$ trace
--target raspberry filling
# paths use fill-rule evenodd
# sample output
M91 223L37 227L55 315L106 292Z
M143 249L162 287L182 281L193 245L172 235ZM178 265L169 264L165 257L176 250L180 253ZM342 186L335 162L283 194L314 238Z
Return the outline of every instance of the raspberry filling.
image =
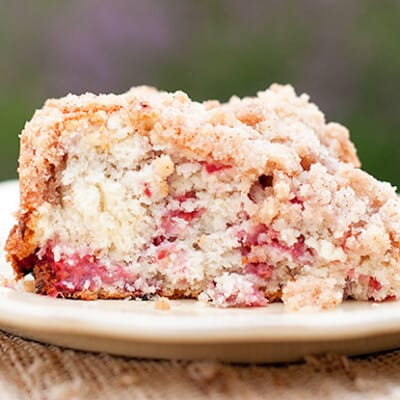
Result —
M160 227L164 233L161 237L175 237L180 234L184 233L186 227L204 214L205 210L206 209L197 207L190 211L184 209L183 204L188 200L196 199L197 197L195 191L189 191L182 194L175 196L174 199L178 201L181 208L170 210L161 217ZM154 245L154 239L153 242Z
M223 164L219 162L215 161L216 162L204 162L200 163L205 166L204 167L207 173L210 174L218 172L223 170L230 169L233 167L230 165Z
M368 292L369 298L373 300L375 297L377 292L381 290L383 287L382 283L375 278L375 277L370 275L360 274L358 278L360 283L368 287ZM388 295L384 300L390 300L392 296Z
M249 264L259 263L263 264L268 263L268 254L272 251L279 252L284 259L291 259L302 265L313 262L313 258L312 251L305 246L305 239L303 235L300 235L292 246L289 246L279 240L279 236L277 232L269 228L264 224L259 224L252 227L249 231L241 230L238 233L238 237L240 245L240 250L243 257L242 263L246 265Z
M51 276L50 280L52 287L46 291L51 296L56 297L63 293L72 293L86 291L91 291L95 292L102 288L109 286L118 288L123 292L135 292L134 286L137 276L125 268L117 265L107 266L102 263L96 256L88 254L83 255L78 253L67 255L62 255L55 257L55 248L49 244L38 258L37 265L44 266L50 270Z
M274 267L269 265L265 263L250 263L246 264L245 269L244 269L246 274L253 274L267 280L267 279L271 278L272 274L274 270Z
M251 291L243 293L243 290L239 289L235 292L229 295L225 300L227 305L237 307L265 307L268 303L267 299L266 299L263 291L258 288L254 285Z
M149 183L146 182L144 185L144 194L149 198L153 197L152 196L152 191L150 190Z
M374 291L378 291L383 287L381 283L375 278L371 276L370 275L368 286L369 284L369 288L370 288Z

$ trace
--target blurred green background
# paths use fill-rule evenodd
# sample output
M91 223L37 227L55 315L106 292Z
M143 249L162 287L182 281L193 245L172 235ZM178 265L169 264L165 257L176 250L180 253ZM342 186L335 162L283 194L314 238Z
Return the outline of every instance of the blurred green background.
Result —
M36 108L40 108L46 98L63 96L69 92L122 92L134 85L147 84L168 90L184 89L194 99L216 98L224 101L231 95L251 95L275 82L293 84L298 92L307 92L326 114L328 120L341 122L349 127L364 168L379 178L400 186L400 97L400 2L385 0L286 1L196 0L128 0L12 1L0 0L0 179L16 177L19 133Z

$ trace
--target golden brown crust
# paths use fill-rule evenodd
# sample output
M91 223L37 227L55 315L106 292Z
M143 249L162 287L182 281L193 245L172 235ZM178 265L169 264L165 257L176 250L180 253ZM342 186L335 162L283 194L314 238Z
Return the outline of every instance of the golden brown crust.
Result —
M11 231L7 240L5 248L7 253L6 257L8 262L10 262L18 278L20 278L31 270L32 266L23 261L28 259L36 251L36 244L32 241L33 231L27 226L26 221L30 218L26 215L22 215L19 220L19 224L14 226Z
M271 293L265 293L265 297L267 298L269 303L276 302L280 302L282 298L282 289L280 289L276 291Z

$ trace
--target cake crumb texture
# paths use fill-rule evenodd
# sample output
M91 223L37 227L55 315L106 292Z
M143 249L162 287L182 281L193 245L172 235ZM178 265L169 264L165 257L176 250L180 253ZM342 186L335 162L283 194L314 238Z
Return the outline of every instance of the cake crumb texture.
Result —
M305 95L297 96L292 87L275 84L255 97L233 97L226 103L192 101L184 92L167 93L148 87L136 87L121 95L74 95L48 100L26 125L22 133L19 171L21 196L17 222L8 239L6 250L18 277L33 272L36 292L52 296L89 299L104 298L196 298L222 307L239 306L264 306L269 302L282 300L290 310L332 308L346 298L380 301L397 298L400 292L400 203L392 185L377 180L362 170L347 129L339 124L326 122L323 114Z

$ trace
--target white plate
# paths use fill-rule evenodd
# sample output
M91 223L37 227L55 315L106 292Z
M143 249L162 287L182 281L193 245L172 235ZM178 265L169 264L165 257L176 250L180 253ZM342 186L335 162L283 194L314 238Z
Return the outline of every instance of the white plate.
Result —
M334 310L315 313L286 313L281 304L274 304L264 308L242 309L217 309L195 301L171 301L169 311L157 310L154 302L116 300L112 301L79 301L47 298L15 289L1 287L0 292L0 328L27 338L73 348L139 357L194 359L213 359L238 362L271 362L300 360L304 355L325 352L338 352L349 355L360 354L400 347L400 302L390 302L378 304L367 302L346 302ZM2 201L2 208L0 212L1 240L4 240L12 223L11 212L17 205L17 182L0 183L0 197ZM9 269L2 257L2 271Z

